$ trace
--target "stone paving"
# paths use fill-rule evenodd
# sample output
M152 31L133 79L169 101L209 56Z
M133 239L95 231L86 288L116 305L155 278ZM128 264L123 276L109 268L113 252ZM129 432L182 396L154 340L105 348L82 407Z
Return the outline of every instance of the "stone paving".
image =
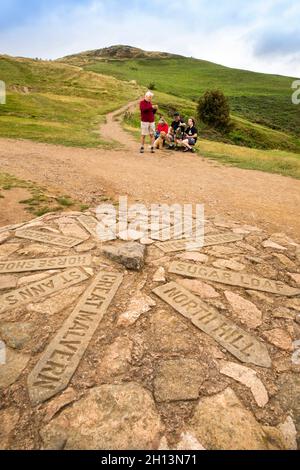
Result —
M187 252L185 241L174 239L165 226L152 228L156 232L151 239L141 228L121 232L118 239L104 242L97 237L97 223L104 223L113 234L113 223L100 210L81 213L48 214L30 222L0 229L0 341L5 345L6 358L0 366L0 449L158 449L162 450L245 449L296 449L300 444L300 353L296 342L300 339L300 245L282 233L270 234L256 227L218 217L206 221L204 248L191 243ZM176 230L178 221L172 220ZM145 214L140 222L146 223Z

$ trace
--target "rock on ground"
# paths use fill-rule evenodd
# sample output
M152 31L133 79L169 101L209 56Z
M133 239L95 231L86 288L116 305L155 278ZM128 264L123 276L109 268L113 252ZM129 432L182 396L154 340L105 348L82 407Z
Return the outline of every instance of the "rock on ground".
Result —
M262 427L256 420L252 413L246 409L237 397L232 389L228 388L223 392L214 396L201 399L196 409L189 426L190 430L207 450L266 450L285 449L282 433L275 428Z
M262 312L251 302L245 299L239 295L234 293L230 291L226 291L225 296L232 308L234 312L239 318L243 324L247 325L250 328L256 328L262 324Z
M144 266L145 250L146 252L145 246L135 242L129 242L121 245L115 246L105 246L102 253L110 259L123 265L128 269L138 271L140 271Z
M118 385L104 385L93 389L83 398L62 412L46 426L40 431L44 449L89 450L148 450L157 449L163 432L163 427L152 397L149 392L136 383L127 383Z

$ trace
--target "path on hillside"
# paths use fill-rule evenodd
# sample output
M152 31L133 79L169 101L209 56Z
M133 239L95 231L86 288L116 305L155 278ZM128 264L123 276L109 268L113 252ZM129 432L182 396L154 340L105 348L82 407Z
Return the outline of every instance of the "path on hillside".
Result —
M118 116L137 103L134 102L107 116L107 122L101 128L101 136L108 140L112 138L122 144L122 148L115 150L71 148L22 140L0 139L0 166L1 170L64 192L77 199L95 204L98 196L104 192L110 197L117 199L119 195L128 195L131 201L139 201L148 203L205 203L206 213L213 215L228 215L237 220L253 224L259 223L266 228L277 231L283 231L299 239L300 227L300 220L298 216L300 204L300 181L288 177L224 166L196 155L168 152L158 152L153 155L147 152L143 155L139 155L139 144L121 128Z

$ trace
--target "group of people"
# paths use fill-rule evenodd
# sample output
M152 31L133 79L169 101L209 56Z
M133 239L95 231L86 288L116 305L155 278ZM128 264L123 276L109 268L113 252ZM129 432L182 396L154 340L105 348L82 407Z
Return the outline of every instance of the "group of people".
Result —
M152 102L154 95L150 90L145 95L144 99L140 102L141 120L141 144L140 153L144 153L145 149L145 141L147 136L150 136L151 149L151 153L155 153L155 149L160 149L165 146L168 149L178 149L183 148L183 152L195 152L194 147L197 141L198 136L198 132L195 124L195 120L191 117L186 125L177 111L174 115L174 119L170 127L162 115L160 117L157 128L155 124L155 116L158 110L158 106L153 104Z

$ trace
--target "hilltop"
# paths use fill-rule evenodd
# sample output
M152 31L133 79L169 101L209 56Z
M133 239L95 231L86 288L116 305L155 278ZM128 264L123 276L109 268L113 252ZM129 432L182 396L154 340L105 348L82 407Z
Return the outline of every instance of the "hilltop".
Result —
M195 104L201 95L208 89L221 89L229 99L236 124L236 129L228 141L232 143L261 148L281 148L286 150L299 151L300 147L299 139L300 117L299 107L291 105L291 84L294 78L253 72L230 68L207 61L159 52L149 52L128 46L120 45L76 54L58 60L62 62L79 66L86 70L111 76L126 82L136 80L138 84L144 87L152 87L157 91L170 96L170 101L181 98L191 101L190 109L195 108Z
M82 52L78 54L69 55L58 60L63 62L68 60L68 62L74 60L78 64L78 59L83 61L84 63L90 60L97 59L119 59L117 60L126 59L159 59L177 57L181 57L180 55L176 55L164 52L150 51L146 51L139 48L126 45L114 45L109 47L98 49Z

